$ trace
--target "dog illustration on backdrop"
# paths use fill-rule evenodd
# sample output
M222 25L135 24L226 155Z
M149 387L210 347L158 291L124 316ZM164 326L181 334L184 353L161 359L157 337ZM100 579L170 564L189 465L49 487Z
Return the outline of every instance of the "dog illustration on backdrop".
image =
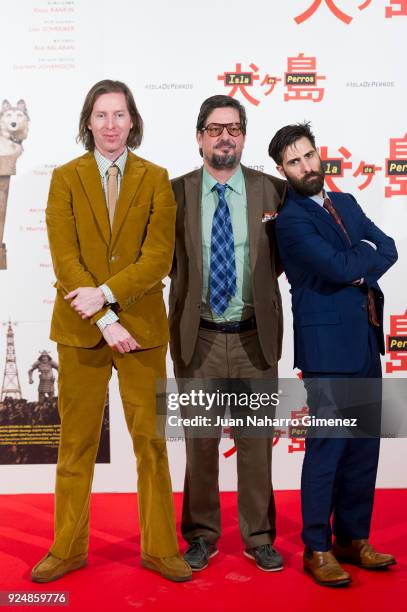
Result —
M7 203L11 176L16 175L16 162L23 152L22 142L27 138L30 118L29 118L25 101L21 98L14 107L6 98L0 106L0 270L7 270L7 252L6 245L3 241L7 207Z
M23 151L22 141L26 139L28 134L29 118L25 101L22 99L18 101L16 106L12 106L8 100L3 100L0 112L0 155L9 155L19 157Z

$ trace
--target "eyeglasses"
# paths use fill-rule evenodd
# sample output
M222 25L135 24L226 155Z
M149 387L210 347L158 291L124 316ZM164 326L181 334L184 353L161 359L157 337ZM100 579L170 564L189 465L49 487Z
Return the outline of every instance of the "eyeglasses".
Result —
M217 123L210 123L200 131L206 131L210 137L215 137L220 136L223 132L225 128L230 136L237 137L242 133L242 129L240 123L229 123L225 124Z

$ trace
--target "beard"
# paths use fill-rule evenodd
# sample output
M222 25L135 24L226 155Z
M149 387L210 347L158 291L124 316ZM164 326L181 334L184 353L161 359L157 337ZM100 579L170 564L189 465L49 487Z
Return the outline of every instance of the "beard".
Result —
M230 151L229 153L218 153L214 152L212 155L207 157L207 161L210 166L214 169L218 170L227 169L231 169L235 168L239 164L241 157L241 153L236 153L236 146L234 142L227 140L222 140L213 148L219 150L225 147L229 147Z
M300 179L290 177L286 175L287 180L291 187L301 195L309 197L309 196L313 196L318 194L322 191L324 183L324 178L325 174L321 164L318 171L312 171Z

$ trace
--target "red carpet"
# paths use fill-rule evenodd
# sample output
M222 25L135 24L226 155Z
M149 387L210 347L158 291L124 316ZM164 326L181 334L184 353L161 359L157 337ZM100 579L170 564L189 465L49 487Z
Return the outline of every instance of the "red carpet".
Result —
M94 494L92 501L92 521L89 566L48 585L34 585L30 580L30 569L45 553L52 539L53 496L49 495L5 495L0 497L0 591L15 590L42 592L69 591L70 605L64 609L70 612L117 611L127 610L212 612L272 610L282 612L320 610L348 612L376 612L392 608L402 611L407 610L407 490L377 490L371 541L383 552L389 551L397 556L398 565L385 572L370 572L348 566L354 580L347 589L331 589L317 586L302 570L301 557L299 492L277 492L278 530L276 545L284 558L285 568L282 572L268 573L257 570L253 562L242 556L242 545L238 533L235 492L222 494L223 535L219 543L220 554L212 560L208 569L195 574L191 583L174 584L139 566L139 539L136 512L136 496L132 494ZM181 495L175 494L178 518L180 513ZM25 611L44 609L34 606L24 606Z

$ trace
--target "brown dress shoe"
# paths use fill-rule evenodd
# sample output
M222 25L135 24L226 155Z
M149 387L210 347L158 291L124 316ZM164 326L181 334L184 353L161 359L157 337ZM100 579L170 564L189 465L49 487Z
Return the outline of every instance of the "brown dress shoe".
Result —
M87 557L82 555L75 556L67 559L61 559L56 557L49 552L38 564L34 566L31 576L32 581L40 583L44 583L56 580L60 578L71 571L79 569L83 567L87 564Z
M191 580L192 576L192 570L180 554L174 556L161 558L148 555L145 553L141 553L141 565L146 568L158 572L163 577L171 581L180 582Z
M338 542L335 542L333 546L333 555L339 560L359 566L365 569L381 569L397 563L393 555L376 552L366 539L360 539L356 540L352 540L350 544L342 547Z
M304 551L303 560L304 568L305 572L309 573L320 586L329 586L333 587L340 586L347 586L351 581L351 576L340 565L332 553L332 551L322 552L318 551L314 551L306 547Z

